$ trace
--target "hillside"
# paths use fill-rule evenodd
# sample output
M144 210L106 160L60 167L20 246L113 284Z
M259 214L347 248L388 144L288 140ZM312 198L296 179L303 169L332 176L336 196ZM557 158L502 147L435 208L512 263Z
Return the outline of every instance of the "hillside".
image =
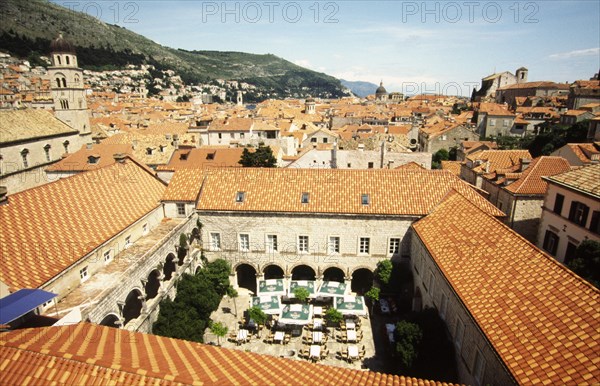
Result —
M343 86L351 90L353 94L359 97L365 97L369 95L375 94L376 88L377 90L378 85L369 82L359 81L347 81L341 78L341 82Z
M50 42L61 30L65 37L76 46L80 65L86 69L116 69L128 64L149 63L160 69L171 69L177 72L187 84L205 82L215 79L237 80L256 85L263 92L269 92L272 97L301 96L309 95L324 97L343 96L343 88L340 81L330 76L303 68L274 55L260 55L237 52L203 51L189 51L165 47L125 28L105 23L91 16L79 12L75 12L44 0L1 0L0 5L0 49L22 57L39 54L47 54Z

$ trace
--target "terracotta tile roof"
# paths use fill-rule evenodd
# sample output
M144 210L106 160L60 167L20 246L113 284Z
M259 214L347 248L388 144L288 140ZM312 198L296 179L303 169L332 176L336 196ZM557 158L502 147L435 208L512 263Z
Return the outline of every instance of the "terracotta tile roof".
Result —
M441 168L448 171L457 176L460 176L461 166L462 162L460 161L441 161Z
M593 164L595 165L586 166L582 168L546 178L547 180L582 191L600 198L600 164Z
M423 166L413 161L407 163L394 168L396 170L427 170Z
M213 120L208 128L208 132L229 131L238 131L249 132L253 125L253 120L250 118L228 118L224 119Z
M37 288L48 281L104 242L108 240L159 205L159 201L165 189L165 185L128 157L123 163L116 163L107 167L79 174L9 196L7 205L0 206L0 261L0 279L14 289Z
M518 195L545 195L547 188L547 182L542 179L542 177L554 175L565 172L570 171L570 165L568 161L561 157L542 156L533 160L528 168L524 170L516 180L504 188L508 191ZM508 173L505 177L512 178Z
M600 150L600 143L569 143L564 146L568 148L573 152L575 156L581 160L581 162L586 164L592 162L592 160L599 160ZM554 152L558 155L560 155L562 148Z
M334 213L404 215L425 215L439 202L450 189L457 189L485 211L496 216L505 215L465 183L449 172L436 170L397 170L379 169L375 170L311 169L277 169L231 168L229 169L212 169L205 179L197 206L198 210L278 212L315 213ZM242 191L246 193L244 203L235 202L236 193ZM308 204L301 204L302 192L308 192L310 196ZM361 205L362 194L369 194L369 205Z
M504 86L497 89L498 90L524 89L533 88L546 89L550 89L569 90L570 85L566 83L557 83L550 81L537 81L535 82L530 82L520 83Z
M480 210L459 194L453 193L428 216L413 225L417 235L424 243L438 266L464 305L519 384L596 384L600 382L600 330L600 291L528 242L503 224Z
M130 145L118 144L93 144L90 149L86 144L79 150L73 153L50 166L45 170L51 172L77 172L93 170L111 165L115 163L113 155L118 153L131 155L132 151ZM97 157L97 163L90 163L89 157Z
M156 170L173 171L185 168L227 167L241 167L239 162L244 148L217 148L201 147L203 148L183 149L179 149L174 152L169 162L165 165L159 165ZM249 149L251 152L255 149Z
M0 143L8 143L16 141L27 140L49 136L75 134L79 132L58 119L49 111L38 109L26 109L24 110L18 110L0 111Z
M69 326L18 330L0 334L0 365L4 384L53 384L90 385L118 384L125 385L280 385L284 384L297 385L396 385L401 386L420 385L425 386L444 385L444 383L400 376L314 364L304 361L280 358L147 334L138 333L86 323Z
M506 106L504 105L494 103L490 103L480 102L478 109L479 112L486 113L490 116L514 116L514 114L508 110Z
M483 150L470 154L465 158L469 161L483 161L483 163L471 169L477 172L493 172L499 169L507 169L519 165L521 159L532 159L532 157L528 150Z
M196 202L202 183L204 175L208 172L206 169L198 168L194 169L190 168L181 169L177 169L171 179L167 188L162 197L162 201L179 201Z

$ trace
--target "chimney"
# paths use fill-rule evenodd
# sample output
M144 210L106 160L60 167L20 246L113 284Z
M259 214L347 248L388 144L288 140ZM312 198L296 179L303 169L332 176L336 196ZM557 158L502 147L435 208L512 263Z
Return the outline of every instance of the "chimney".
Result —
M115 153L113 156L116 162L120 163L124 163L127 157L127 155L123 153Z
M337 169L337 151L338 147L337 142L334 142L333 146L331 150L331 168L333 169Z
M531 159L520 158L520 172L522 172L526 170L529 166L531 162Z
M86 145L86 149L89 150L91 150L93 146L93 144L91 143L87 143Z
M8 203L8 199L7 188L6 186L0 186L0 206L9 204Z
M173 134L172 139L173 137L173 141L172 143L176 151L179 147L179 135L177 134Z
M132 148L134 151L137 147L138 143L138 141L134 139L132 142Z
M393 160L389 160L388 163L388 169L393 169L394 167L394 160L392 159Z
M364 144L358 144L358 150L360 151L364 151Z

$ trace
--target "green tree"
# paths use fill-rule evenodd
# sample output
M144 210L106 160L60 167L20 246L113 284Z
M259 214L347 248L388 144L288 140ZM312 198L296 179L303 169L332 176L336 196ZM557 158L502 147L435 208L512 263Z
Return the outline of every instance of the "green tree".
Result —
M238 163L245 167L259 167L268 168L275 167L277 161L273 154L272 149L268 146L259 145L259 147L253 152L249 151L248 148L244 148L240 161Z
M254 320L254 321L257 325L259 328L258 330L260 331L260 326L262 326L266 323L267 319L267 316L261 308L257 306L254 306L248 309L248 315L250 319Z
M330 324L337 325L343 320L343 316L341 312L336 309L332 307L328 309L327 310L325 314L325 318Z
M371 312L373 313L374 304L379 300L380 296L380 288L376 287L371 287L365 294L365 296L371 300Z
M206 325L206 321L200 318L195 310L180 302L172 301L168 298L160 302L160 311L157 320L153 325L152 333L158 335L168 337L193 341L198 342L203 342L203 336Z
M221 296L225 295L228 287L230 286L229 275L231 271L231 266L226 260L222 259L218 259L205 265L205 268L201 271L204 276L212 283L217 293Z
M214 284L210 279L203 275L203 270L197 275L184 274L179 282L177 286L177 294L176 301L183 304L189 308L193 308L201 319L208 320L212 312L217 309L223 295L217 292Z
M237 319L237 308L236 299L238 296L238 294L237 290L230 285L227 289L226 293L228 297L232 299L234 303L235 312L235 316Z
M440 149L435 153L433 154L432 161L432 168L440 169L441 165L441 161L445 160L449 160L449 154L448 150L444 149Z
M405 369L409 369L417 357L418 351L418 347L422 338L422 333L421 328L416 324L404 320L397 323L395 332L396 346L396 351L399 355L401 363Z
M211 323L210 328L211 332L217 336L217 343L220 347L220 338L224 337L227 333L228 332L228 328L220 322L215 322L217 323Z
M393 268L393 263L389 260L383 260L377 263L376 273L376 276L380 283L386 285L389 283L391 276Z
M305 303L309 297L310 295L309 291L306 288L302 287L296 287L293 291L294 297L300 301L300 302Z
M599 289L600 287L600 242L589 240L585 240L576 249L574 257L566 262L567 267Z

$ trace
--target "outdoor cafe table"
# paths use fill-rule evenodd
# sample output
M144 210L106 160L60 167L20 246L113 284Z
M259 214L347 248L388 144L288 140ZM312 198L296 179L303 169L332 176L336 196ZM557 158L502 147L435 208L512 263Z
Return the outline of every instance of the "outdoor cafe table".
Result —
M315 318L313 321L313 325L315 329L319 329L321 328L323 324L323 320L319 318Z
M358 347L355 345L351 345L349 346L348 347L348 354L349 358L358 358L359 354L358 351Z
M237 334L237 340L240 341L244 341L247 339L248 335L248 330L242 329L240 329Z
M346 319L345 322L347 330L348 329L355 329L355 323L354 321L350 319Z
M310 348L310 357L313 358L320 358L320 354L321 346L317 345L311 345Z
M318 331L314 331L313 334L313 342L316 343L320 343L322 340L322 332Z
M350 341L355 342L357 338L356 331L354 330L347 330L347 340Z
M274 341L283 342L285 335L286 334L282 331L276 331L274 335Z

